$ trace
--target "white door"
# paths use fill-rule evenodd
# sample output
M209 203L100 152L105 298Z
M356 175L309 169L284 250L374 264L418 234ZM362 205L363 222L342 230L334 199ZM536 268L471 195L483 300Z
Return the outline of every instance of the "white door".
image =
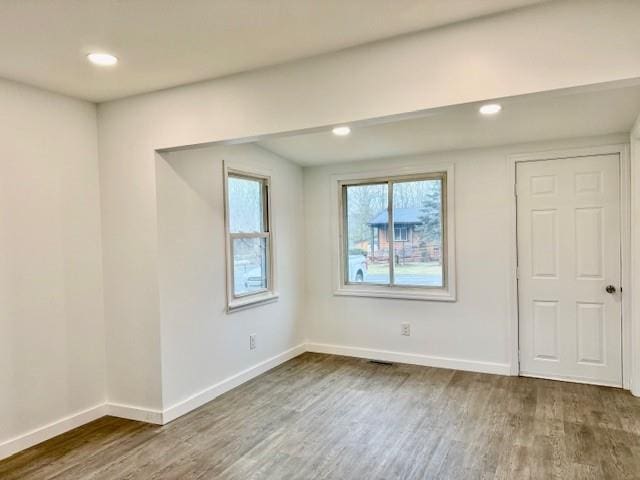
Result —
M520 371L522 375L617 386L622 386L621 250L619 156L614 154L517 163L517 221Z

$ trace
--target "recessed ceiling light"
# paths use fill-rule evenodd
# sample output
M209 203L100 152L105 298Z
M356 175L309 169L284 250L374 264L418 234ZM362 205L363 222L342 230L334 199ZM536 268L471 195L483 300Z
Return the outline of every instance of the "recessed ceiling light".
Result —
M340 136L344 136L348 135L351 131L350 127L348 126L338 126L333 128L332 133L335 135Z
M484 115L491 115L496 114L501 111L501 107L502 108L500 104L485 104L480 107L479 112Z
M92 64L103 66L110 66L115 65L118 61L117 57L110 54L104 53L90 53L87 57Z

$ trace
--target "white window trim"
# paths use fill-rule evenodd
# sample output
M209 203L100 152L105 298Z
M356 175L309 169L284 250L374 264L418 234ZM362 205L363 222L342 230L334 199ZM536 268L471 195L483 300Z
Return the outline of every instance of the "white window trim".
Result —
M277 301L279 296L276 287L276 267L274 221L272 205L272 181L270 172L260 170L252 167L233 164L223 161L223 181L225 238L227 313L233 312ZM238 175L265 181L267 193L265 205L267 210L266 214L267 230L268 234L256 233L256 237L268 237L267 262L267 289L237 297L233 295L234 281L232 246L232 236L229 228L228 179L230 175Z
M332 257L334 288L334 295L434 301L456 301L455 228L455 202L454 164L432 164L427 166L409 166L392 169L373 169L356 173L331 174L332 192ZM355 182L379 178L390 178L409 175L432 174L440 172L446 173L447 182L446 195L446 239L447 285L443 288L432 288L410 287L393 285L345 284L345 277L343 257L343 242L344 236L343 227L342 184L351 181Z

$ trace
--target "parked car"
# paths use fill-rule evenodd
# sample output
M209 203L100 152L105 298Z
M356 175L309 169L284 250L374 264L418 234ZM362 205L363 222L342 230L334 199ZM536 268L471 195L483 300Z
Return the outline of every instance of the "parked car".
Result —
M366 255L360 254L349 254L348 277L348 281L355 283L361 283L365 281L367 272L367 259Z
M236 264L234 274L234 294L240 294L254 292L265 288L265 279L261 267L253 267L247 268L247 266Z
M261 268L255 268L246 273L245 282L245 287L250 290L254 290L262 288L265 288L265 278Z

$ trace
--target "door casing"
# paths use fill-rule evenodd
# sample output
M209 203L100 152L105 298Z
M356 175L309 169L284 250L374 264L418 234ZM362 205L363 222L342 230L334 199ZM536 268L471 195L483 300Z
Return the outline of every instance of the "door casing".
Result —
M625 144L616 144L590 147L527 153L511 155L507 158L507 181L508 193L511 199L511 229L512 233L510 259L510 268L508 274L508 296L510 307L510 329L509 334L511 374L517 377L520 373L519 360L519 327L517 267L518 263L517 240L517 209L515 188L516 184L516 168L518 163L528 161L557 160L569 158L593 156L611 154L618 154L620 161L621 262L622 313L622 372L623 388L629 390L632 376L631 347L631 280L631 222L630 168L629 155L629 146Z

